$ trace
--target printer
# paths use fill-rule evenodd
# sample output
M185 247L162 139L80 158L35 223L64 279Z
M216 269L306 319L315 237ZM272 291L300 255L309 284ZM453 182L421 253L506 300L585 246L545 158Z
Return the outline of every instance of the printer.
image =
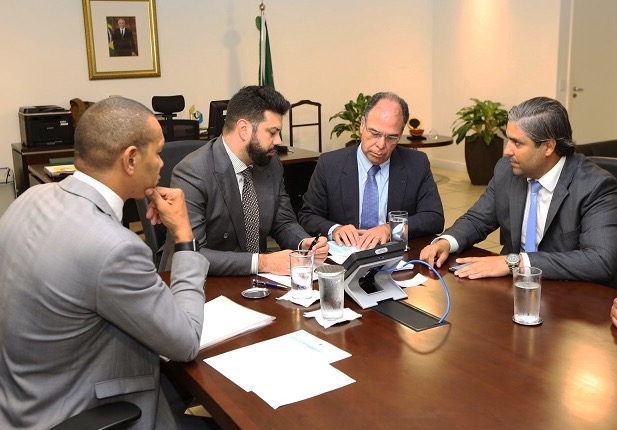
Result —
M64 145L73 145L74 126L70 110L64 109L58 106L52 105L46 105L42 106L25 106L19 108L19 113L20 131L22 143L30 147Z

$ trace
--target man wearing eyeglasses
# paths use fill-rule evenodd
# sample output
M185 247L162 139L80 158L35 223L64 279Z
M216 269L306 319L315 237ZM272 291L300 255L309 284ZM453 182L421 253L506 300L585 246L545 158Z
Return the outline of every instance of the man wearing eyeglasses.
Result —
M361 120L361 144L321 154L303 200L303 206L298 215L302 227L311 235L322 234L342 245L366 249L388 242L391 238L387 217L388 211L403 210L408 212L409 238L440 233L444 226L443 208L427 157L424 153L397 146L409 116L408 105L403 99L391 92L379 92L370 99Z

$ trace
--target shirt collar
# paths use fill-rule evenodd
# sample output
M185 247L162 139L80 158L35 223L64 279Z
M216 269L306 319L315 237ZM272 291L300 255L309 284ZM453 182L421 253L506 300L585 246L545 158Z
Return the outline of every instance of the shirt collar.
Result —
M74 172L73 177L93 187L108 203L120 221L122 221L124 201L115 192L105 185L92 177L78 170Z
M565 164L566 157L562 156L558 162L544 175L540 178L538 180L542 186L544 188L548 190L552 193L556 187L559 178Z
M361 145L358 145L357 156L358 164L362 171L366 174L373 165L363 152L362 153ZM390 157L385 162L380 164L381 170L382 172L390 163Z
M231 150L227 145L223 137L221 137L222 142L225 149L227 153L230 158L232 165L236 174L239 174L245 170L248 166L237 157Z

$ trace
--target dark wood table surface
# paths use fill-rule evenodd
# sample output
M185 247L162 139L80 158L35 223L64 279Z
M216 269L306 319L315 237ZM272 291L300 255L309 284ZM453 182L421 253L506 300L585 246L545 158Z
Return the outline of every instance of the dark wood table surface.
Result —
M436 139L431 137L427 135L424 135L425 139L420 140L412 139L410 135L404 135L400 140L398 144L400 146L412 148L417 149L438 147L447 146L453 143L453 138L450 136L439 135Z
M187 387L224 428L261 429L423 429L617 429L617 330L610 325L609 310L617 291L592 283L543 280L540 312L545 323L532 328L512 323L513 303L510 277L480 280L457 279L444 268L439 271L446 280L451 296L450 324L420 332L416 332L370 309L363 310L346 296L346 306L362 314L360 319L327 329L304 317L305 308L274 299L285 292L273 289L269 298L251 301L240 296L240 292L249 286L251 277L208 277L206 290L207 300L224 295L246 306L277 317L273 324L205 349L192 363L168 365L176 379ZM302 329L350 353L351 357L332 364L358 382L300 402L273 409L252 392L247 393L201 360L231 350ZM420 272L431 278L426 285L407 289L410 303L436 315L442 315L446 302L440 282L423 266L417 265ZM292 363L252 363L256 370L263 372L289 371ZM428 238L411 240L406 259L416 258ZM463 255L486 255L487 251L473 249ZM297 383L302 385L302 375L298 375Z

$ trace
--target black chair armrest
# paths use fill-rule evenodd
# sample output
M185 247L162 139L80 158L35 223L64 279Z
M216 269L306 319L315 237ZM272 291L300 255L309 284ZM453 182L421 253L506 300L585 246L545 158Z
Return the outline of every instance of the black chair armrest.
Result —
M123 401L119 401L99 406L83 411L76 415L55 426L51 430L103 430L122 429L136 421L141 417L141 411L139 407L132 403Z

